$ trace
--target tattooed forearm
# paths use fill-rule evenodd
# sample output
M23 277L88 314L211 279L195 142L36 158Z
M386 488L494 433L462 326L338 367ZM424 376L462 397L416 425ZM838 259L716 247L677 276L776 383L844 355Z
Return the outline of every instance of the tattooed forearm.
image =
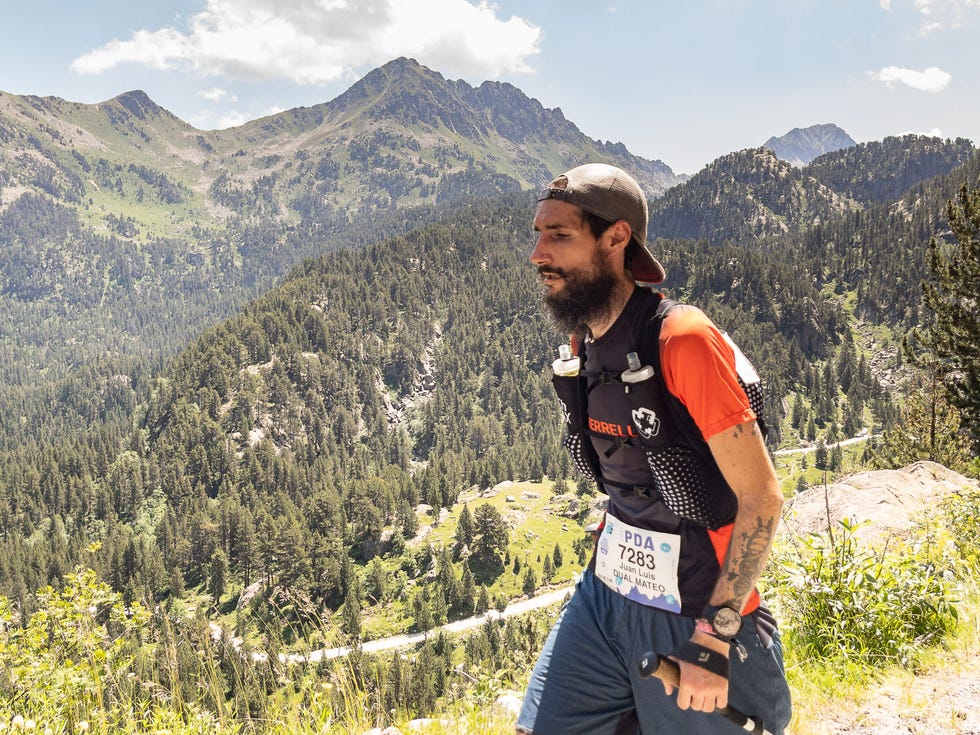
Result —
M774 535L779 521L783 498L779 483L761 435L761 431L755 421L747 421L709 438L709 446L728 483L738 500L738 509L735 516L727 551L711 599L713 604L727 603L744 606L762 572L770 551Z
M732 597L736 600L743 600L752 590L764 567L772 541L776 520L771 517L767 518L759 516L755 518L752 528L741 533L738 539L733 538L725 566L725 577L730 586Z

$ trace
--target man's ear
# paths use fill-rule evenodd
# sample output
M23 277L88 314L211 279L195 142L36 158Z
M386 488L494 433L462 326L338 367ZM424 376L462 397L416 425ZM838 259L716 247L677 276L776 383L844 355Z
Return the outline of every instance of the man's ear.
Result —
M608 239L608 246L614 250L624 250L629 243L632 236L632 230L629 224L624 220L618 220L607 229L604 234Z

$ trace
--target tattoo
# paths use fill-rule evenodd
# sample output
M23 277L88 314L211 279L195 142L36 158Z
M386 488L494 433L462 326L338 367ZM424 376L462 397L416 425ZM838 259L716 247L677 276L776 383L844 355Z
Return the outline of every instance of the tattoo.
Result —
M746 432L746 424L739 424L732 428L732 437L736 439L741 438ZM761 437L762 435L757 423L753 422L747 426L749 426L748 431L748 435Z
M742 534L738 549L733 548L729 558L732 563L738 567L728 570L727 578L737 599L743 599L751 592L758 577L761 573L771 542L775 519L758 517L755 522L755 529Z

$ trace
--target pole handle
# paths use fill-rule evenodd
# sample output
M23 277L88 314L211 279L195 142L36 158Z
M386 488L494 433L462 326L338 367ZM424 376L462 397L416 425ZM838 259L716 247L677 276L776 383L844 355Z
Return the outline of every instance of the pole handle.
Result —
M650 650L641 659L639 665L639 674L644 677L654 677L675 688L679 688L680 668L676 662ZM723 708L716 709L715 712L753 735L772 735L758 719L749 717L731 705Z
M652 651L645 654L641 660L639 666L639 672L642 677L654 677L675 688L679 687L680 672L679 665L674 661Z

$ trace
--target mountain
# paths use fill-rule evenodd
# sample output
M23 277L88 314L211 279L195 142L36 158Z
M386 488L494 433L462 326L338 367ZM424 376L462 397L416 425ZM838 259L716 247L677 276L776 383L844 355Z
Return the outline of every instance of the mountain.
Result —
M683 185L671 189L661 198L651 203L650 230L655 237L708 239L714 242L735 241L780 235L838 216L855 206L854 202L782 160L766 147L746 150L721 157L704 168Z
M110 374L134 375L135 363L170 357L198 334L268 288L305 259L339 248L360 247L434 221L471 201L535 189L563 169L594 158L615 162L635 172L651 197L683 180L662 163L633 157L624 146L588 139L557 110L546 109L511 85L488 82L477 88L447 79L409 59L399 59L374 70L333 101L283 112L224 131L200 131L180 120L138 90L95 105L0 93L0 314L6 327L0 335L0 347L7 356L0 368L0 446L11 431L15 442L48 430L32 418L66 389L62 383L77 366L102 360ZM90 415L63 420L65 430L90 424Z
M227 130L199 132L160 107L140 91L129 92L102 104L84 105L51 98L23 97L0 93L0 212L25 192L41 192L78 207L84 222L105 231L107 215L131 217L133 227L147 236L182 236L204 223L226 223L235 216L253 222L267 217L287 225L312 219L346 227L351 217L465 198L476 191L482 195L538 187L561 170L588 160L604 159L632 170L651 197L684 180L663 163L632 156L623 145L596 141L584 135L556 109L550 111L509 84L486 82L477 89L461 81L452 81L404 57L371 72L335 100L312 107L289 110ZM140 206L132 207L137 192Z
M860 202L895 202L914 186L927 179L945 175L969 161L977 152L971 141L961 138L953 140L917 135L906 135L861 144L817 157L804 168L804 173L815 178L831 188Z
M966 139L947 140L911 135L855 146L822 155L803 168L786 163L768 148L748 149L720 157L683 184L671 189L650 204L650 231L657 238L704 238L714 242L747 241L802 232L821 224L832 222L876 204L894 204L931 180L937 179L936 196L950 198L957 190L937 180L950 176L960 183L972 183L969 173L974 168L978 150ZM939 203L930 200L928 206L936 207Z
M770 137L762 146L776 153L778 158L800 168L823 154L854 146L855 142L845 131L833 124L823 124L802 128L795 128L781 137Z

